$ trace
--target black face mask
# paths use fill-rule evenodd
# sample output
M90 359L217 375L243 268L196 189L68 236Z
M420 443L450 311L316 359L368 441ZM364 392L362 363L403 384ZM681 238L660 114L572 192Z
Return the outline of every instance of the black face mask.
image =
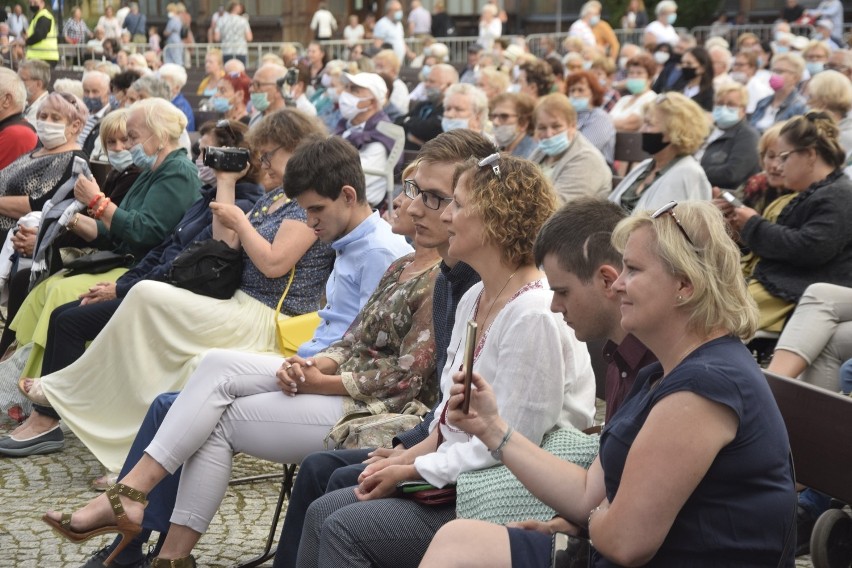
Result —
M671 143L669 142L663 141L663 133L646 133L642 133L642 145L641 143L642 150L651 155L654 155L667 147Z
M40 8L38 5L30 5L30 8L33 13L35 13L39 12Z
M681 70L681 74L683 78L687 81L691 81L696 77L697 73L696 68L687 67L683 67Z

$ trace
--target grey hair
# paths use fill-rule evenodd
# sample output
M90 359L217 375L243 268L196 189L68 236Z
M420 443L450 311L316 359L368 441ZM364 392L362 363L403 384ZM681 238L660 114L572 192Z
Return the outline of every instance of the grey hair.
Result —
M27 100L27 95L24 83L16 73L10 69L4 67L0 67L0 85L4 93L11 94L15 107L22 110Z
M131 88L141 93L145 93L149 97L161 98L168 101L172 100L170 86L162 79L152 74L141 77L132 83Z
M489 108L487 96L481 89L473 85L466 83L455 83L446 89L444 96L444 102L449 97L453 95L460 94L466 96L470 99L473 109L473 113L479 118L480 124L483 128L487 124Z

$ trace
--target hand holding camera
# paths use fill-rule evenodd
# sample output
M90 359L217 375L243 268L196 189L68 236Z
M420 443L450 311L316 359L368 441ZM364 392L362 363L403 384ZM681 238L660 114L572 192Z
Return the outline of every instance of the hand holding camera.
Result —
M242 148L220 147L207 147L203 152L203 164L219 172L242 172L248 168L250 157L250 153L248 149Z

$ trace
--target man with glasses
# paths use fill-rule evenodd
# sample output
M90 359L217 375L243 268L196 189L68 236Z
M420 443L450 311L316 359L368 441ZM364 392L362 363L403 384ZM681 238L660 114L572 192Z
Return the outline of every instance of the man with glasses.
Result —
M42 102L45 100L48 94L47 88L50 83L51 75L50 66L43 61L37 60L25 60L20 65L18 69L18 76L23 81L26 88L27 96L27 107L24 113L24 117L32 124L35 125L37 115Z
M442 258L441 273L436 279L433 296L433 323L437 356L436 369L443 369L458 302L467 290L479 280L479 276L466 264L453 260L447 253L449 245L446 225L439 218L453 196L453 179L456 166L472 156L487 156L494 152L494 146L481 135L469 130L455 130L441 135L426 143L418 156L418 167L413 177L404 181L404 191L412 201L407 211L416 225L415 245L437 249ZM295 567L304 517L309 505L327 491L356 485L358 476L365 467L364 461L373 456L390 456L395 450L380 450L358 449L314 453L303 460L291 496L274 564L274 568ZM400 448L410 447L427 438L433 416L431 412L418 427L398 435L394 442Z
M405 150L419 150L425 142L434 138L442 132L443 104L443 98L446 90L452 85L459 82L459 76L457 70L449 64L435 64L424 82L427 100L420 102L412 108L410 113L396 122L405 128L406 136Z
M280 65L268 63L257 69L249 88L251 104L255 111L249 123L250 128L264 117L286 107L286 102L277 84L278 80L284 78L287 73L287 69Z
M89 112L89 117L78 137L78 143L88 156L92 156L94 148L100 132L100 123L104 116L112 110L109 98L110 92L110 77L101 71L89 71L83 74L82 84L84 95L83 101Z
M844 75L852 81L852 50L846 49L841 49L839 50L835 50L830 56L827 64L825 68L828 70L834 70Z

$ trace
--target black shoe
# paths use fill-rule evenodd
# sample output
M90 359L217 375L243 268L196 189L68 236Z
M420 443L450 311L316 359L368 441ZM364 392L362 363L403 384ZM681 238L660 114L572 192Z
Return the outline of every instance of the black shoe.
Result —
M800 504L797 508L797 537L796 556L807 555L810 551L810 539L815 523L817 519L803 507Z
M23 440L16 440L9 436L0 440L0 455L15 457L23 457L51 453L61 450L64 446L64 435L58 423L54 428L37 436Z
M102 561L107 559L114 547L109 545L98 551L89 558L80 568L106 568ZM113 560L109 567L120 568L148 568L150 565L150 554L140 560L129 564L123 564Z

